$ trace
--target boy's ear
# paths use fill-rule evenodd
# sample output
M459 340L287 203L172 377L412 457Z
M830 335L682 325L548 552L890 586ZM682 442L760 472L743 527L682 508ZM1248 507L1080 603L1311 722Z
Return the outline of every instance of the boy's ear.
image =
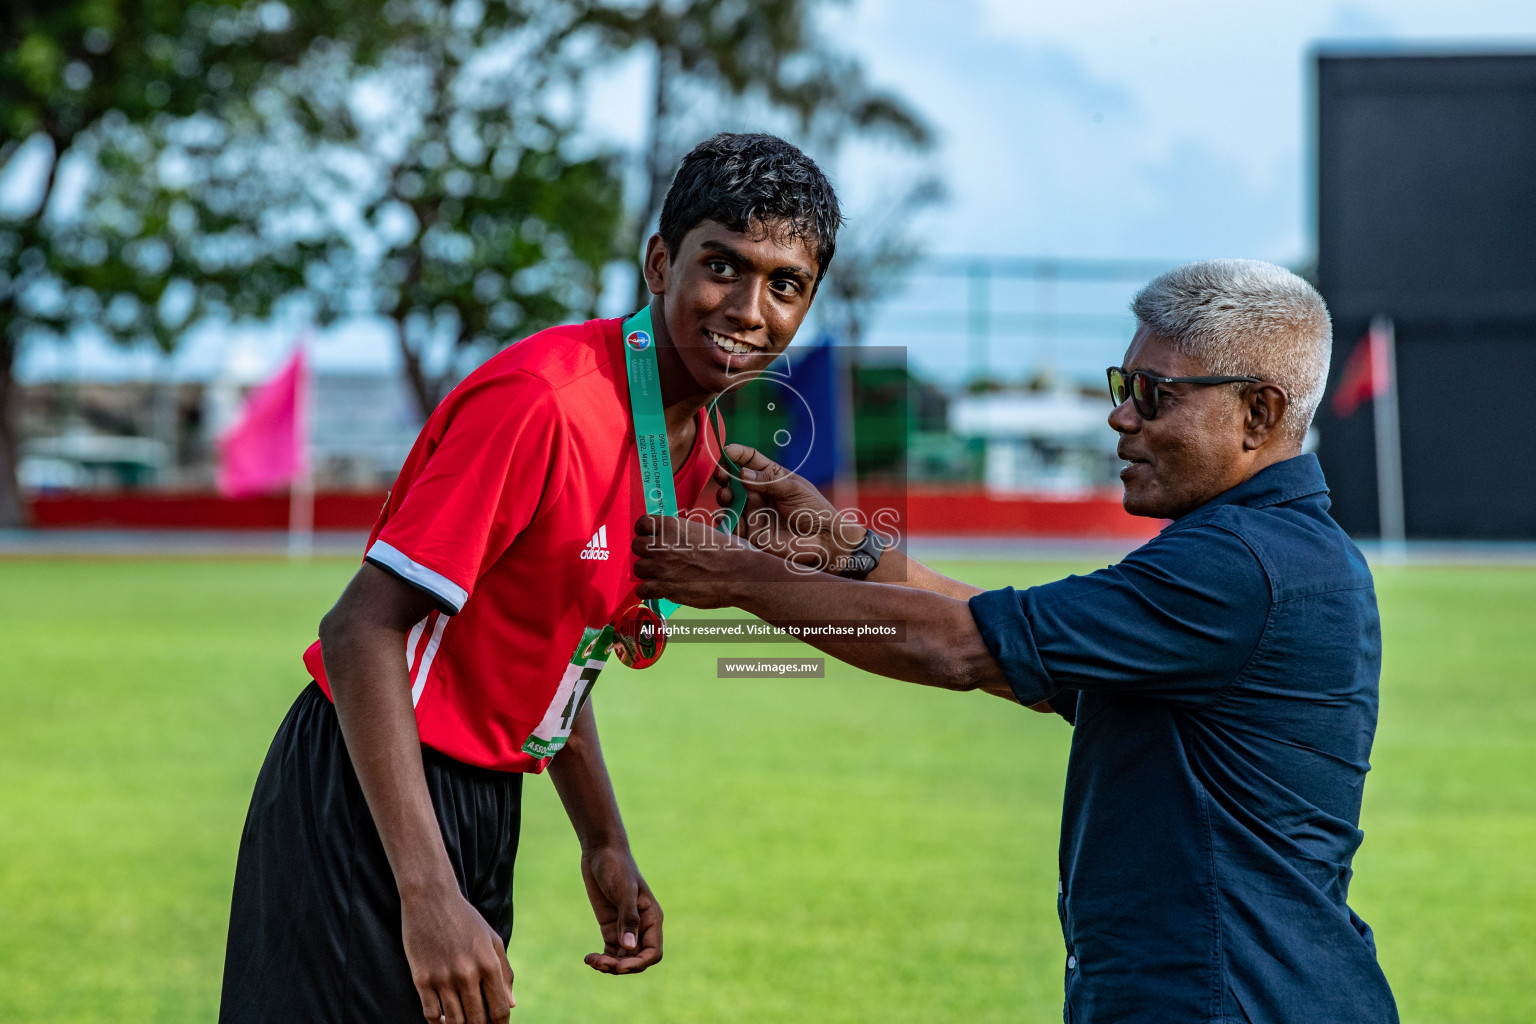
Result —
M664 295L669 287L672 257L665 242L660 234L656 233L649 238L643 265L643 271L648 289L652 295Z

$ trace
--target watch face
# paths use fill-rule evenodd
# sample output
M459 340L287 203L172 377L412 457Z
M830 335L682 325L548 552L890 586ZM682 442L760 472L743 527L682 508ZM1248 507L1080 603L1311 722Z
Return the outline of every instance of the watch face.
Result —
M837 573L845 578L858 579L865 579L879 563L886 546L883 538L872 530L866 530L865 536L855 548L842 560L842 569Z
M664 652L666 644L666 620L649 606L638 602L619 615L613 624L614 638L611 650L627 667L639 669L648 667L658 661Z

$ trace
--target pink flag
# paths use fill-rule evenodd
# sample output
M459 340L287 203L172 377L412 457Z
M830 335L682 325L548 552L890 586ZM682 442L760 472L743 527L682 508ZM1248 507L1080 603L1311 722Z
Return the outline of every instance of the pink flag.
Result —
M234 498L271 492L308 476L308 432L307 397L310 381L302 344L279 373L249 395L236 421L218 439L217 487L222 496Z

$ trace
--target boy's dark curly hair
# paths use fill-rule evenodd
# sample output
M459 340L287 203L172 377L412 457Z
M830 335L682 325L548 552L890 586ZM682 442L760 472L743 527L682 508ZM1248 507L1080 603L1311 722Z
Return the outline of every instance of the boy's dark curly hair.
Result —
M818 265L817 283L824 276L834 255L837 231L843 219L835 191L820 167L797 147L774 135L762 133L719 133L699 143L683 159L665 196L658 229L674 260L684 235L702 221L713 220L736 232L760 229L787 231L789 237L811 240Z

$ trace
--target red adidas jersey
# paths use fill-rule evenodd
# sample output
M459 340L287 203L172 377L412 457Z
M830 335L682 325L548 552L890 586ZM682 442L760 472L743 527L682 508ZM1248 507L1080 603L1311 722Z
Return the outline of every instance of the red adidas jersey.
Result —
M544 330L492 357L454 389L429 418L402 469L367 543L366 560L431 594L440 606L409 631L405 651L421 742L462 762L503 771L541 772L550 758L523 751L541 722L568 729L574 719L570 673L580 672L583 698L602 661L571 662L589 627L599 629L636 600L630 547L634 522L644 511L619 320L598 320ZM696 443L673 477L682 507L715 509L711 478L723 439L715 439L701 410ZM303 656L310 674L330 696L318 641Z

